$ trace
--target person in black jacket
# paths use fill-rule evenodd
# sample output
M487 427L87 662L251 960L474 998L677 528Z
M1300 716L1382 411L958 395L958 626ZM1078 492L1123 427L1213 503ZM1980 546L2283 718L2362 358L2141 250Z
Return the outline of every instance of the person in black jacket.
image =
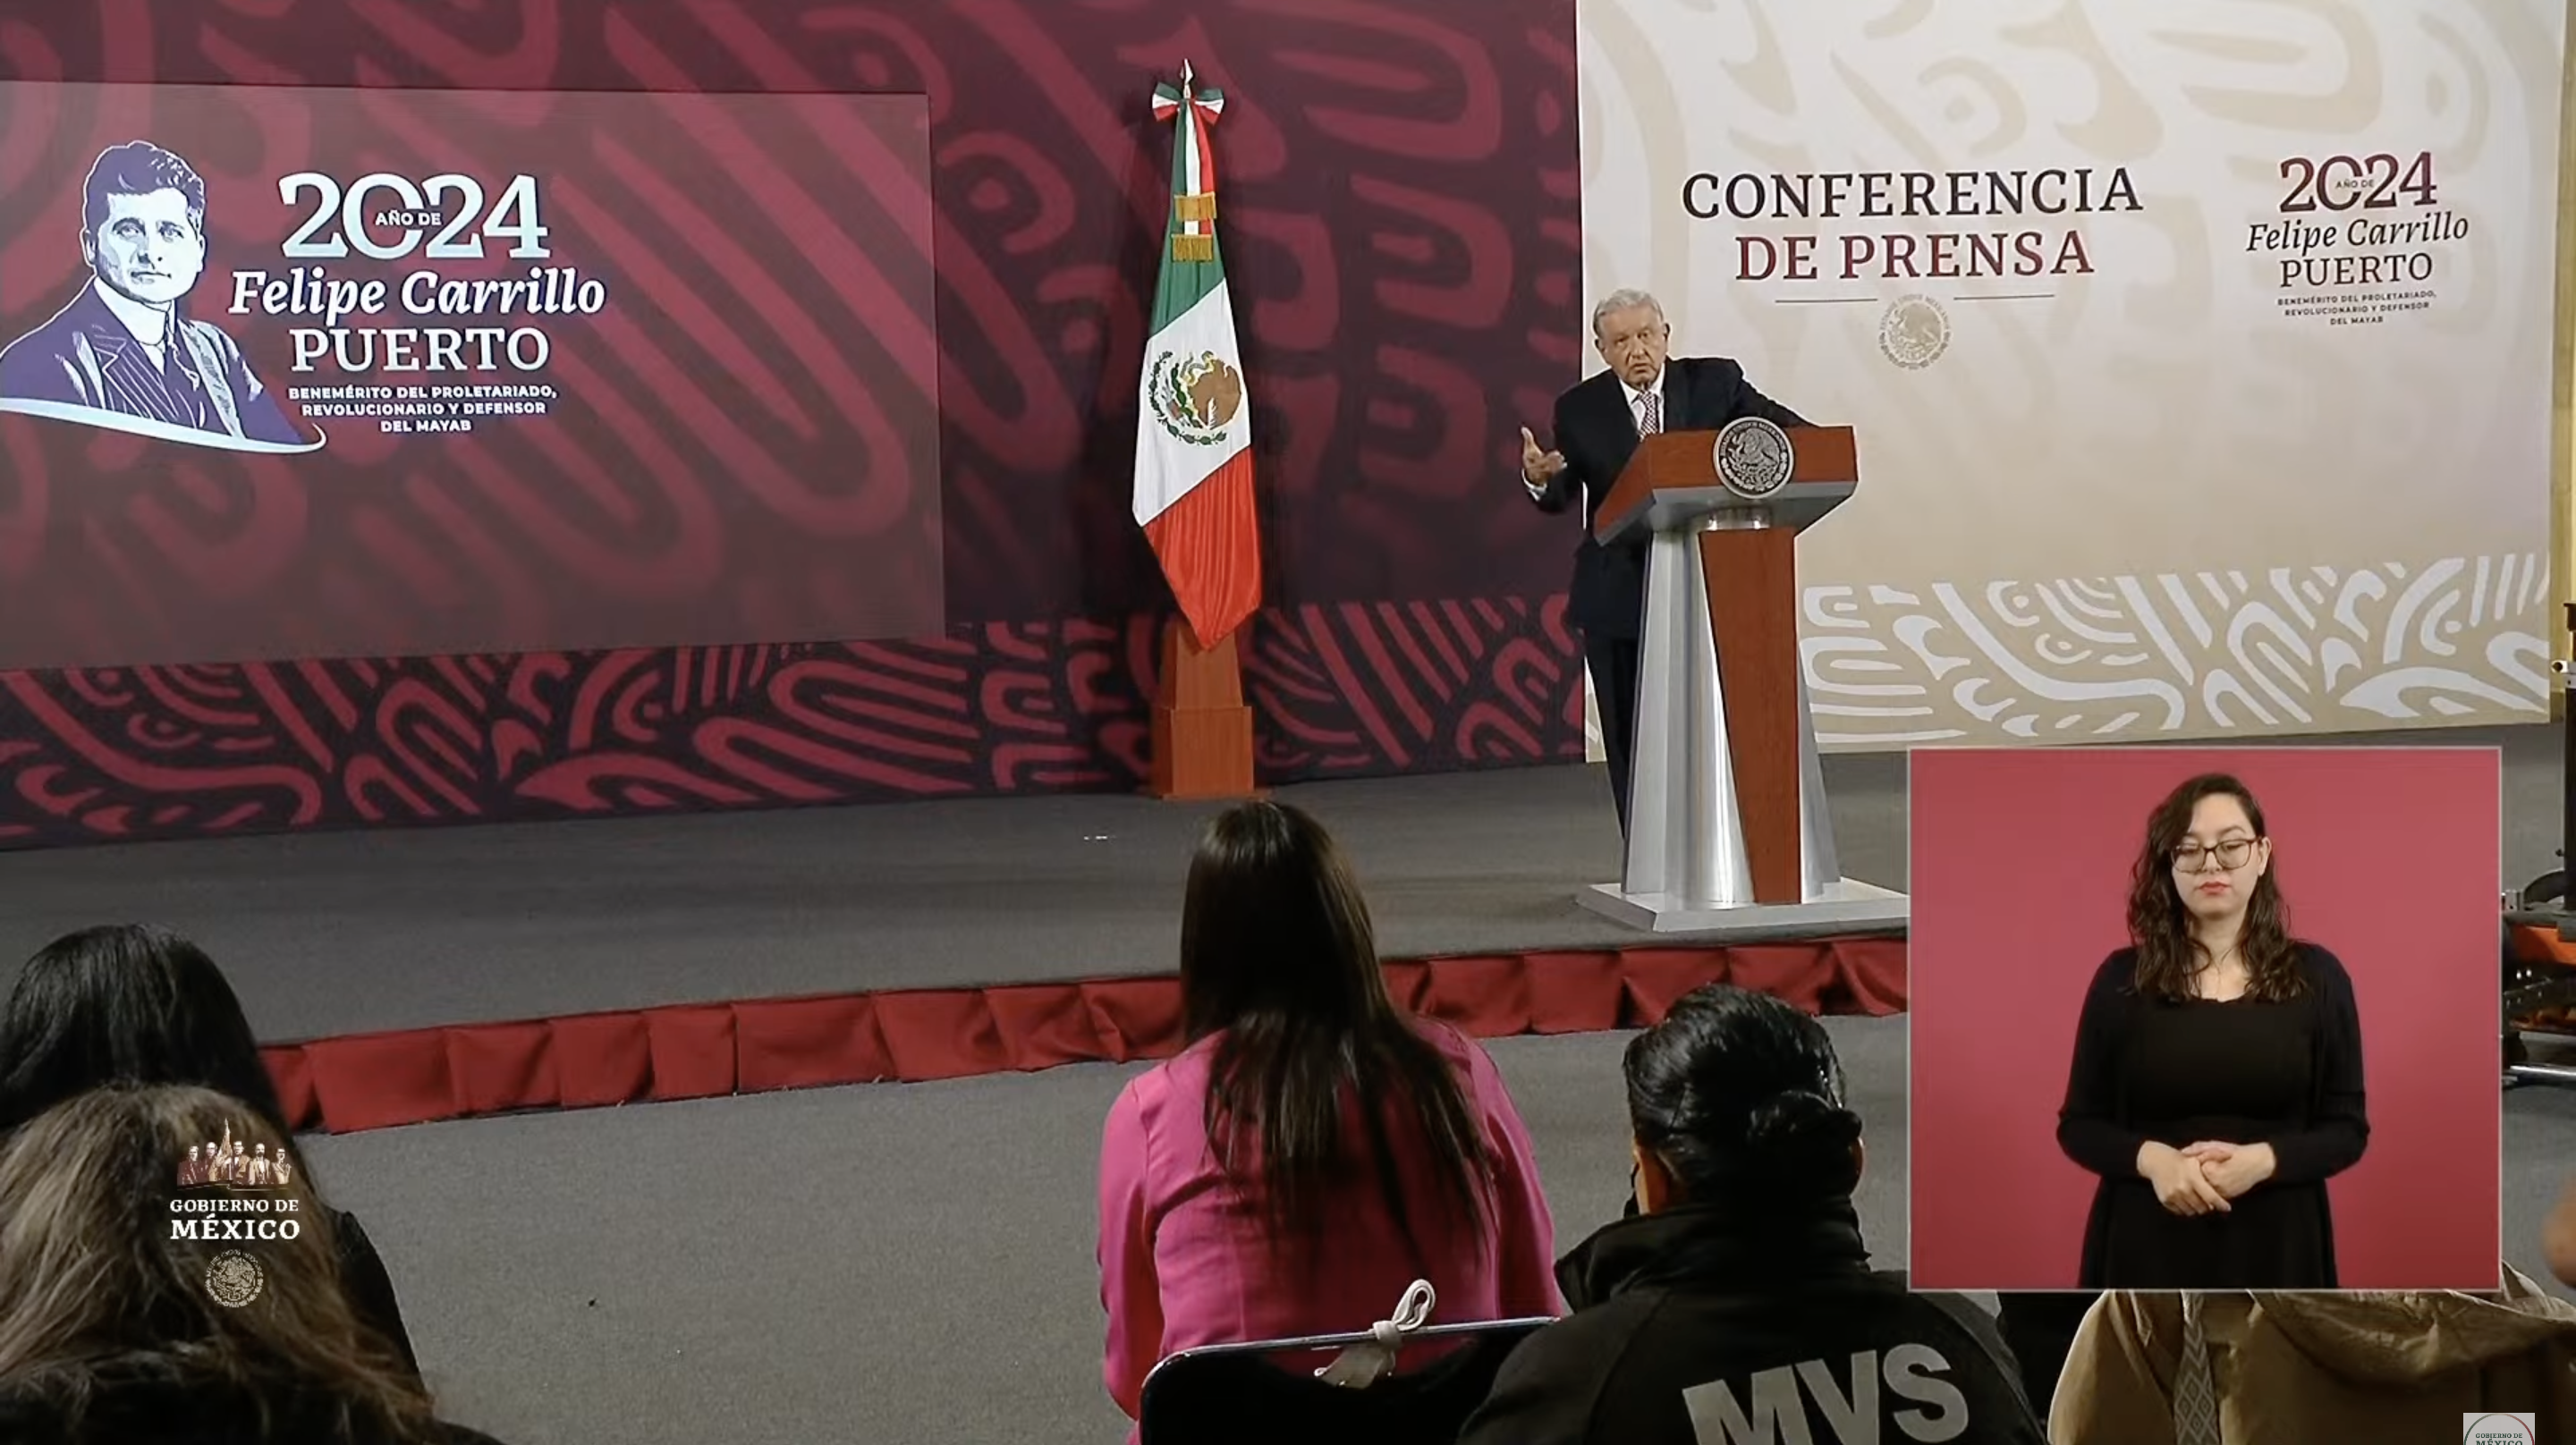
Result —
M2058 1385L2086 1315L2102 1293L2098 1291L1997 1291L1996 1323L2019 1368L2025 1394L2032 1402L2035 1415L2047 1419Z
M1993 1322L1964 1298L1908 1291L1901 1272L1871 1270L1852 1197L1864 1163L1860 1119L1845 1105L1843 1076L1826 1032L1815 1019L1770 996L1713 984L1686 997L1627 1049L1625 1068L1636 1163L1636 1215L1604 1227L1559 1263L1558 1276L1574 1313L1530 1336L1504 1363L1492 1392L1461 1435L1462 1445L1687 1445L1724 1441L1948 1441L1966 1445L2041 1445L2044 1437Z
M1521 481L1540 510L1556 514L1580 503L1586 527L1576 546L1567 620L1581 632L1623 837L1628 824L1630 774L1645 593L1647 539L1641 536L1607 548L1593 538L1600 508L1643 436L1669 431L1718 429L1743 416L1760 416L1787 428L1808 425L1797 413L1756 391L1734 359L1667 357L1671 330L1659 302L1643 291L1619 290L1604 298L1592 312L1593 344L1608 368L1563 393L1554 405L1552 450L1546 448L1524 427Z
M2078 1284L2094 1290L2273 1290L2337 1288L2339 1277L2326 1181L2362 1158L2368 1137L2361 1031L2352 980L2330 951L2292 938L2263 811L2241 780L2212 772L2183 781L2152 812L2131 875L2127 946L2099 966L2082 1004L2057 1139L2069 1159L2100 1176L2084 1239Z
M240 1100L282 1141L293 1133L238 999L214 962L192 942L166 931L133 924L84 929L56 940L27 960L0 1012L0 1141L51 1107L90 1089L112 1083L198 1085ZM354 1216L334 1211L334 1235L342 1254L340 1274L362 1319L382 1333L409 1370L418 1367L390 1277L372 1242ZM300 1160L297 1175L314 1190L309 1164Z
M486 1436L437 1420L419 1377L351 1307L332 1218L297 1184L244 1193L222 1187L180 1187L172 1162L206 1132L235 1122L239 1101L200 1087L114 1085L78 1095L15 1131L0 1152L0 1417L0 1445L492 1445ZM285 1147L263 1119L240 1120L245 1142ZM254 1214L208 1212L249 1202L267 1206Z

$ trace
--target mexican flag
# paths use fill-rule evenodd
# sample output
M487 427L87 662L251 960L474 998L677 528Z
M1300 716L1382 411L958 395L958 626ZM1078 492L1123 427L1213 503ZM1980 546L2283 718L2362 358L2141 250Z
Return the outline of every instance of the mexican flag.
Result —
M1259 605L1261 564L1254 506L1249 404L1217 237L1217 176L1209 136L1225 105L1221 91L1197 88L1187 63L1178 84L1157 85L1153 98L1156 119L1177 121L1171 203L1141 381L1133 508L1201 649L1212 648L1236 629Z

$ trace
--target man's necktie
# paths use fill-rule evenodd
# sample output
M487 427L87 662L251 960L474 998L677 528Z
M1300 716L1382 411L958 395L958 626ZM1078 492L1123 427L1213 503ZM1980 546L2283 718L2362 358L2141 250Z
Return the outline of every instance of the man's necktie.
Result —
M1640 428L1640 436L1658 434L1662 430L1661 399L1658 393L1647 393L1643 399L1643 413Z
M2219 1409L2200 1296L2188 1293L2182 1296L2184 1327L2181 1355L2173 1399L2174 1433L2177 1445L2223 1445L2219 1421Z
M184 426L205 426L208 401L196 377L181 357L181 340L174 320L165 340L161 370L161 380L176 413L174 419Z

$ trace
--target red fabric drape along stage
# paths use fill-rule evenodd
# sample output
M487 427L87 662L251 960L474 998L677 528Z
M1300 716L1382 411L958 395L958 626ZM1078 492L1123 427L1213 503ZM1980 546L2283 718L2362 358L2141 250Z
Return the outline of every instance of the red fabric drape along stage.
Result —
M1181 1044L1180 980L1164 976L748 1000L327 1038L263 1049L292 1124L338 1133L516 1111L577 1108L878 1081L922 1081L1084 1062L1166 1058ZM1401 1002L1481 1037L1596 1031L1649 1025L1690 989L1719 980L1776 995L1816 1013L1897 1014L1907 1003L1904 939L1860 938L1760 945L1502 953L1387 962L1388 976Z

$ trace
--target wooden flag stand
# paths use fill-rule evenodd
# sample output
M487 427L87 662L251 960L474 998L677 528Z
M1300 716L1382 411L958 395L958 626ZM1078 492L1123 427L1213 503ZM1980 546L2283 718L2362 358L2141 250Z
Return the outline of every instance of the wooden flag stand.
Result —
M1202 648L1185 618L1175 618L1164 635L1159 679L1152 711L1148 793L1172 801L1258 797L1254 784L1252 711L1243 701L1236 631L1210 649Z

